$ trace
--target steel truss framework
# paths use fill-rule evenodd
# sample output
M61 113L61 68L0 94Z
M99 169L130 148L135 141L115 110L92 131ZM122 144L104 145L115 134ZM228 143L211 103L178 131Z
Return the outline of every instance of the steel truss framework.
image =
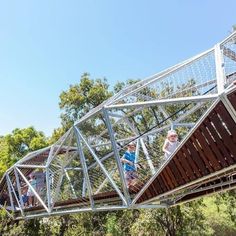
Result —
M30 153L20 160L6 172L0 183L1 208L5 208L9 216L17 219L41 217L89 211L114 210L132 208L158 208L178 204L192 199L191 194L196 197L217 191L234 188L236 183L235 173L236 165L234 164L205 176L197 178L170 190L164 188L164 184L160 183L163 188L163 194L156 193L154 197L144 201L140 200L142 195L147 191L152 182L170 162L178 151L184 146L197 128L219 102L223 102L232 119L236 123L236 113L232 104L228 100L227 95L236 89L232 82L236 80L236 32L210 49L198 55L137 83L123 89L117 94L89 112L72 127L54 144L49 147ZM138 178L128 190L120 158L131 141L136 142L136 159ZM168 160L164 160L161 145L169 129L176 129L180 136L181 144ZM34 205L28 207L24 201L24 195L28 190L34 198ZM32 184L28 176L36 176L36 185ZM169 171L169 178L175 178ZM187 176L187 172L182 174Z

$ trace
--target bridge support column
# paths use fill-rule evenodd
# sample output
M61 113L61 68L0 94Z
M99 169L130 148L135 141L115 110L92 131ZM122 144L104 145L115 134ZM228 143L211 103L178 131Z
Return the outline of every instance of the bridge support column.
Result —
M215 60L216 72L217 86L218 94L222 94L224 90L225 80L225 75L223 67L224 67L223 57L222 52L220 46L220 44L216 44L214 48L215 52Z

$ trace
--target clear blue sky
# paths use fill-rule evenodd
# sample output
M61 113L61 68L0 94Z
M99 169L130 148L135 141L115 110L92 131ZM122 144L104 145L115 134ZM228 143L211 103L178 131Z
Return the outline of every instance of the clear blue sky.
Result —
M55 0L22 0L0 1L0 136L11 132L15 128L23 128L32 125L37 129L43 131L47 136L51 135L53 129L60 126L59 95L63 90L67 90L70 84L78 83L82 73L89 72L92 78L106 77L111 87L118 81L124 81L130 78L145 78L209 48L229 34L232 25L236 23L236 0L219 1L211 0L196 1L192 0L145 0L121 0L117 1L107 0L69 0L65 1Z

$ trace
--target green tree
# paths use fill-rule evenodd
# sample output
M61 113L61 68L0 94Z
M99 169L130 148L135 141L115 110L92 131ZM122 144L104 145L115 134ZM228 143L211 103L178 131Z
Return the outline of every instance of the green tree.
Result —
M11 158L16 160L19 159L24 156L29 152L40 149L47 146L48 144L45 136L42 132L38 131L33 127L32 126L27 128L21 129L17 128L12 131L12 134L9 134L4 137L9 149L9 154Z
M93 108L99 105L113 95L108 89L109 86L106 79L96 79L94 80L90 79L90 75L88 73L84 73L81 77L80 84L70 85L69 91L63 91L60 96L60 104L59 102L60 109L64 111L61 116L62 120L62 125L65 127L71 126L76 121L87 113Z
M18 128L13 130L12 133L5 136L0 137L0 178L6 170L18 160L24 156L29 152L42 148L48 145L47 140L43 132L38 131L33 127L27 127L29 128L20 129Z
M106 78L100 79L101 78L95 79L91 79L89 73L85 73L81 76L80 83L74 85L70 85L69 89L61 93L60 96L59 106L62 112L61 115L61 121L62 127L55 129L49 141L51 144L57 141L75 122L82 117L91 110L112 96L114 94L108 90L109 86L107 82ZM93 124L89 127L92 129Z
M5 136L0 137L0 178L6 170L18 160L24 156L29 152L42 148L48 145L47 140L45 136L42 132L38 131L33 127L27 127L29 128L20 129L18 128L12 131L12 133ZM15 235L13 236L20 235L36 235L35 232L39 232L34 229L40 224L38 220L14 222L7 216L5 215L4 211L0 211L0 218L1 221L0 226L0 235Z
M10 166L14 163L14 159L11 158L9 152L9 147L4 137L0 137L0 179L1 177Z
M220 236L231 236L236 235L236 212L235 205L236 207L235 191L232 191L228 192L214 195L210 197L205 197L204 200L204 206L200 209L203 213L204 215L207 219L207 223L213 235Z

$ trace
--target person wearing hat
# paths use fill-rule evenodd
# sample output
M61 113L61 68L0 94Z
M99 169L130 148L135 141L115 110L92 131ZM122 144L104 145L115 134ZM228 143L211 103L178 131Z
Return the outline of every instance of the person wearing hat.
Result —
M35 203L34 194L33 190L29 187L28 188L27 194L29 202L29 207L32 207ZM32 173L30 174L30 178L29 182L33 189L36 190L36 178L34 174L35 173Z
M169 130L167 134L167 137L165 141L162 149L165 154L164 155L165 160L168 159L168 158L175 150L179 144L178 137L178 136L175 130Z
M127 147L127 151L126 151L121 159L121 161L124 165L123 166L125 174L125 179L127 183L127 187L129 188L132 184L133 180L135 180L137 177L136 169L135 164L135 158L136 160L135 153L135 147L136 147L134 142L130 142Z

